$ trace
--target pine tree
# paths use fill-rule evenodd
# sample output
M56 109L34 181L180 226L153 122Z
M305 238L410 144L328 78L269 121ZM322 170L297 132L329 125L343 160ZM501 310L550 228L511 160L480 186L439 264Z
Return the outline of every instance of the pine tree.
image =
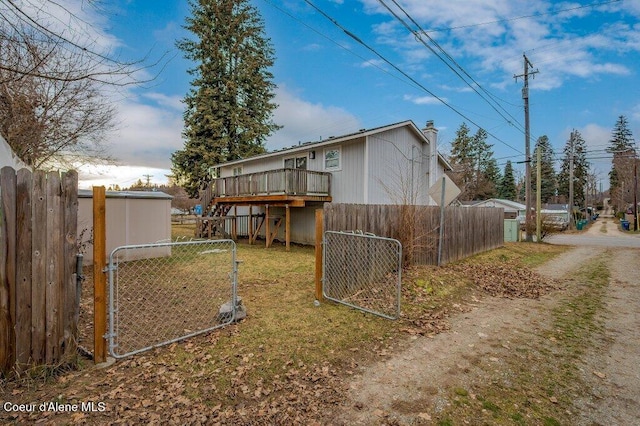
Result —
M185 126L183 133L185 141L184 149L175 152L172 156L172 171L175 177L185 188L191 197L196 197L209 179L211 168L218 164L265 152L264 140L280 127L272 122L272 114L277 106L273 101L275 84L269 68L274 64L274 51L264 33L264 24L257 10L245 0L190 0L192 16L187 18L185 28L195 35L195 39L184 39L177 42L177 47L183 51L185 57L197 65L188 71L192 77L191 88L184 100L186 107L184 114Z
M608 152L615 153L624 152L633 149L633 145L634 141L631 130L629 128L628 121L624 114L618 117L612 133L612 137L609 143Z
M537 153L539 149L541 153L541 201L544 203L550 203L555 196L557 189L557 179L554 164L554 152L547 136L543 134L536 142L532 159L531 176L532 187L533 195L536 195L537 183Z
M473 199L474 195L474 166L475 162L473 148L473 140L470 134L470 130L466 123L462 123L456 133L456 137L452 143L450 160L453 167L453 171L452 178L461 191L459 199L463 201L468 201Z
M496 161L493 157L492 145L487 143L488 134L484 129L480 128L473 137L473 151L477 158L475 183L475 195L474 199L481 200L491 198L496 196L500 178L500 172Z
M629 203L633 203L633 193L631 189L633 188L633 164L636 154L634 147L634 140L625 115L620 115L614 127L607 151L613 154L612 167L609 173L611 198L613 204L618 211L624 210Z
M573 150L573 187L574 205L581 205L585 199L585 194L584 190L586 185L589 172L589 163L586 159L586 143L579 132L577 130L573 130L565 145L563 152L563 158L561 166L561 170L558 176L558 194L569 200L569 188L570 164Z
M498 184L500 180L500 173L496 161L493 157L492 145L487 143L487 132L481 128L471 137L470 130L466 123L462 123L456 133L456 137L452 143L452 149L450 159L454 170L453 179L456 184L461 190L460 200L466 201L473 200L482 200L496 196Z
M489 158L484 169L484 176L486 184L486 188L483 195L485 199L497 197L499 193L499 189L502 181L501 173L496 158Z
M513 167L511 161L507 161L505 167L503 176L500 183L499 188L498 196L503 199L515 201L517 197L517 190Z

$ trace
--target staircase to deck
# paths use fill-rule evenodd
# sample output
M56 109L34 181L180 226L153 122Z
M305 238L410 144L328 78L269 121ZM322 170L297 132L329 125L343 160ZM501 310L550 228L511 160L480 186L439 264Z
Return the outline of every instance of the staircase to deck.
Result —
M331 202L330 185L331 177L330 173L287 168L214 179L207 186L203 192L200 202L202 209L202 217L197 219L198 227L195 236L210 238L215 234L225 235L225 221L230 220L234 223L236 216L227 216L230 209L235 206L256 206L268 211L269 206L303 207L309 202ZM251 223L249 234L253 229L253 223ZM261 214L250 215L257 218Z

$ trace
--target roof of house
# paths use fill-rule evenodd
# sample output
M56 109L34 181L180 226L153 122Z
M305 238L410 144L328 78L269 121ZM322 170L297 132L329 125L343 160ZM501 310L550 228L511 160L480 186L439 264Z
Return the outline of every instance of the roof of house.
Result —
M170 200L174 198L170 195L159 191L106 191L105 195L107 199L108 198L119 198L142 199L166 199ZM78 189L78 198L93 198L93 191L85 189Z
M511 208L515 210L526 210L526 206L523 204L514 201L503 199L492 198L485 200L476 202L471 205L473 207L478 207L482 205L493 204L499 204Z
M219 164L218 167L226 166L230 166L243 163L247 161L252 161L282 155L283 153L290 154L302 151L306 151L312 148L317 148L345 142L357 138L364 137L403 127L407 127L415 133L420 138L427 142L426 136L423 133L415 124L412 120L406 120L404 121L368 129L362 129L357 132L355 132L339 136L330 136L329 138L318 141L303 142L293 146L253 156L246 158L227 162ZM445 157L438 153L438 158L444 165L446 169L451 169L452 167Z

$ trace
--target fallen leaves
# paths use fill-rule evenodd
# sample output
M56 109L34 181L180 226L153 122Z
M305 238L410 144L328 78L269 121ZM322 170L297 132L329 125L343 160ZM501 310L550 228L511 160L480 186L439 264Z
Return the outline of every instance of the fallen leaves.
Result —
M452 269L471 279L476 286L493 296L509 298L530 298L535 299L559 287L554 282L544 278L535 272L529 269L512 262L500 262L502 263L482 264L461 263L450 266Z

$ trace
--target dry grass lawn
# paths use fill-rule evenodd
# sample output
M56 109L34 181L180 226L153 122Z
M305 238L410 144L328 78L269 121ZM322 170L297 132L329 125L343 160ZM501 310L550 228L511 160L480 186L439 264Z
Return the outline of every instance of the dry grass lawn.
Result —
M20 403L54 401L69 403L100 401L106 404L105 412L83 413L34 413L0 412L1 422L31 422L40 420L60 424L80 422L101 423L107 422L142 423L154 422L188 424L309 424L321 418L333 406L342 402L349 377L372 360L386 356L403 345L408 334L434 334L446 329L448 313L461 307L460 302L484 291L459 267L414 267L404 274L401 319L392 321L329 302L314 307L314 248L294 246L287 253L281 244L265 250L264 246L238 243L238 257L241 261L238 292L248 311L248 317L237 324L117 362L114 366L100 370L94 369L91 361L81 360L74 370L35 379L26 376L3 383L0 398ZM555 247L514 244L471 259L467 264L507 264L525 268L539 263L562 251ZM87 279L83 302L84 333L89 332L91 281ZM193 225L176 225L173 238L189 239L193 234ZM90 336L85 336L83 343L91 349Z

